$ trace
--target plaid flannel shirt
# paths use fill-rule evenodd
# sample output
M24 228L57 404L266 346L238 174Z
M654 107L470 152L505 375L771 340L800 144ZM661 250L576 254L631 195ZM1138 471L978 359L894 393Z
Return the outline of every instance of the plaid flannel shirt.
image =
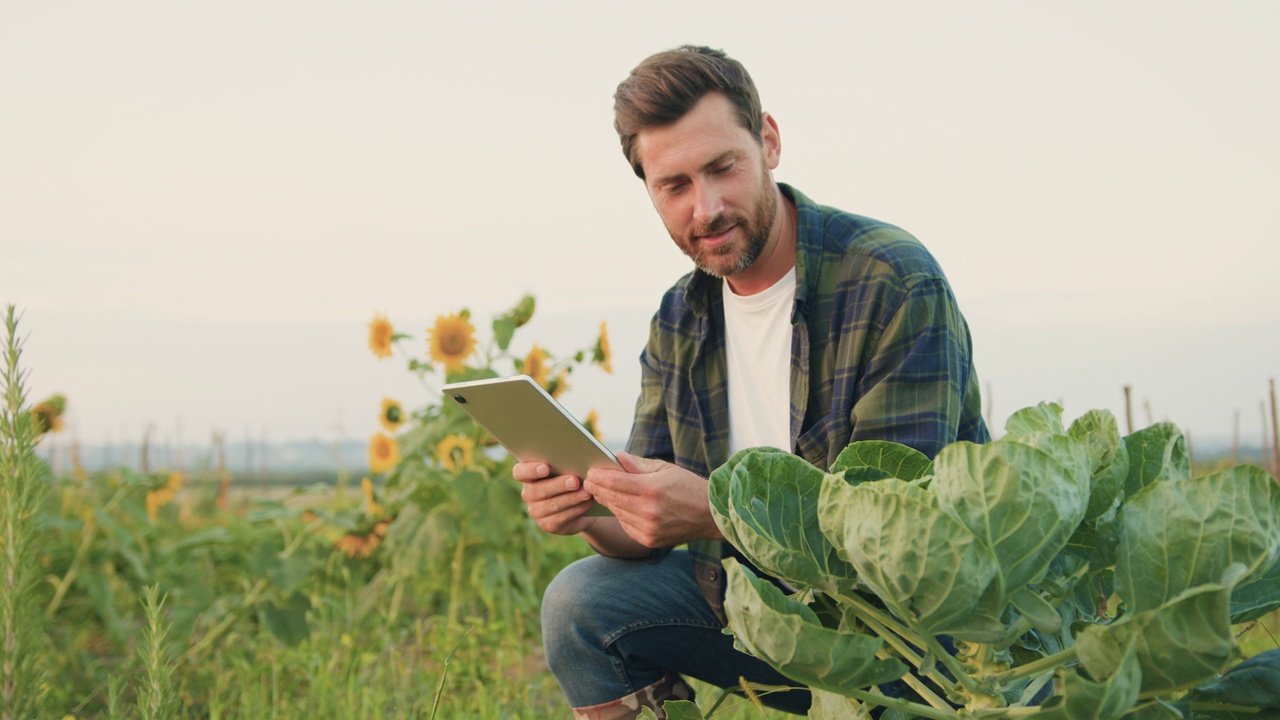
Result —
M817 466L826 469L852 440L888 440L911 446L932 458L944 445L959 440L986 442L990 437L983 418L969 332L946 278L934 258L915 238L896 226L819 205L788 185L778 185L797 207L796 290L793 313L790 407L791 451ZM636 455L666 460L704 477L728 459L729 416L721 281L697 269L679 280L665 295L653 319L648 343L641 355L642 384L627 450ZM724 575L720 560L727 555L742 556L725 541L695 541L688 544L695 575L710 604L723 621Z

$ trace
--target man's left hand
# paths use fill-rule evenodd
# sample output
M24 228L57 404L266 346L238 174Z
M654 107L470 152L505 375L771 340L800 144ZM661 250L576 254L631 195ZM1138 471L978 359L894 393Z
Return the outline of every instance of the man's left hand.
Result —
M617 457L624 470L592 469L588 473L583 487L600 503L612 511L628 535L638 542L650 548L673 546L697 539L724 539L711 516L708 497L708 480L665 461L638 457L619 451Z

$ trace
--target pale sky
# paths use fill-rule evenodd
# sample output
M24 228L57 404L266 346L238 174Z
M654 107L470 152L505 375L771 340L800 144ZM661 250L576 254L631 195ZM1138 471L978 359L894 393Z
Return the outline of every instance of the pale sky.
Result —
M154 422L158 437L204 443L212 430L275 440L370 436L383 395L416 407L435 399L395 361L378 362L366 349L366 323L378 311L416 338L409 349L425 355L425 329L437 315L469 307L485 339L489 319L530 291L540 300L539 316L515 341L522 354L532 342L566 353L591 343L601 320L609 323L616 373L583 368L563 402L580 417L595 408L610 439L626 436L638 383L637 357L661 293L688 269L621 155L611 124L611 95L618 82L647 54L688 42L720 47L747 65L781 131L784 152L776 175L819 202L900 225L920 238L944 266L973 333L978 371L1000 427L1012 411L1043 400L1062 402L1069 420L1095 407L1123 414L1123 384L1134 387L1135 422L1170 419L1204 439L1229 439L1237 411L1243 441L1258 444L1268 380L1280 373L1280 2L796 2L503 3L244 1L205 3L124 0L116 3L12 2L0 10L0 302L20 307L32 401L58 391L68 396L70 428L85 443L137 438Z

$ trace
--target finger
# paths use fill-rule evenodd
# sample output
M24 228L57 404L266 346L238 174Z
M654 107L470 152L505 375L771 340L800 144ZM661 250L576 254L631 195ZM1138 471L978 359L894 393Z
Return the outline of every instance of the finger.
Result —
M550 470L546 463L536 462L529 463L518 463L512 467L512 474L514 479L519 482L526 483L545 478L549 474Z
M637 474L642 474L656 472L665 464L660 460L633 455L620 450L616 455L620 464L628 473Z
M632 476L621 472L606 473L598 477L593 470L583 485L583 490L591 495L598 502L612 509L629 507L637 498L640 494L638 487Z
M534 518L543 529L558 528L586 512L594 502L589 495L575 495L559 497L529 505L530 516Z
M618 460L623 469L630 473L637 473L641 472L636 463L636 457L623 451L620 451L615 454Z
M585 492L579 479L574 476L559 476L552 478L533 480L525 483L521 489L521 496L527 505L544 502L550 499L569 493L582 493L583 497L589 498L590 494Z

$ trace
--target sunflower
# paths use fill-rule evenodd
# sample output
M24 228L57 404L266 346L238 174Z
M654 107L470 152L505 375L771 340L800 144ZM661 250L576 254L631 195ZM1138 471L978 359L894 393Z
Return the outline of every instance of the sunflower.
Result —
M384 359L391 356L392 352L391 348L394 336L394 328L384 315L376 314L374 318L369 324L369 336L368 343L370 348L377 358Z
M523 368L524 374L528 375L541 386L546 387L549 372L548 359L548 354L535 343L530 350L524 361Z
M405 413L400 403L394 399L388 398L384 398L382 402L379 418L380 423L388 432L393 433L405 422Z
M400 459L398 445L395 439L381 433L377 433L371 439L369 447L369 468L371 473L381 473L390 471L396 466Z
M373 518L382 515L382 507L376 502L373 485L369 477L364 477L361 482L362 493L366 502L366 514Z
M583 424L586 429L598 440L602 442L604 439L599 430L599 418L595 409L591 409L588 413Z
M600 334L596 345L593 350L592 362L599 364L606 373L612 374L612 356L607 331L607 322L602 322L600 326Z
M568 378L568 371L563 369L558 372L556 376L549 381L546 388L549 394L554 398L559 398L563 393L569 389Z
M170 473L165 483L148 491L145 500L146 511L150 520L154 523L157 519L159 509L173 502L176 491L181 489L184 478L183 473L174 471Z
M535 309L535 298L531 295L525 295L512 310L507 316L517 328L524 325L531 319Z
M429 350L432 359L444 365L447 372L461 370L464 362L473 352L476 346L475 331L465 313L445 316L437 316L434 327L428 330Z
M470 438L460 435L451 435L444 438L438 445L436 449L436 458L442 466L451 471L458 471L472 464L474 456L474 443Z
M146 512L151 522L156 522L159 508L169 504L173 501L174 495L174 491L167 485L149 490L146 496L145 501Z
M367 533L352 532L344 535L336 541L336 547L341 550L350 558L368 558L379 545L387 532L389 520L378 521Z
M33 407L30 412L35 422L37 435L59 432L64 426L61 417L65 411L66 403L64 396L60 395L54 395Z

